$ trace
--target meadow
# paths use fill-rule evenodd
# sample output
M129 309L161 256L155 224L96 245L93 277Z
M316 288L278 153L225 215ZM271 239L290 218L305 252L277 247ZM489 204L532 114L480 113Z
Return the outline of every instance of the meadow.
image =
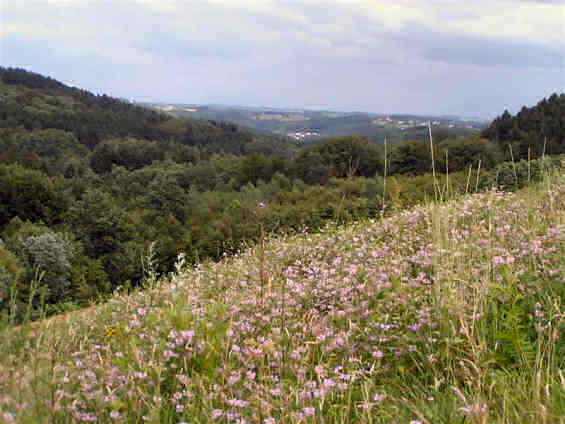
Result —
M83 311L16 327L7 322L0 334L0 415L5 423L137 422L160 423L492 423L565 423L565 177L561 171L515 193L490 190L445 201L428 202L388 217L362 220L343 226L329 225L318 233L274 237L264 234L255 246L223 259L188 266L180 255L174 274L158 280L150 271L144 289L129 293L116 292L109 301ZM263 205L258 206L256 219L261 222Z

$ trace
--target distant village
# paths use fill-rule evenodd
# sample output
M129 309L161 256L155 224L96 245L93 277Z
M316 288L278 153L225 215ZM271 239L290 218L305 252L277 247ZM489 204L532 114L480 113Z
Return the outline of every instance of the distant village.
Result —
M373 121L374 125L385 126L392 126L404 130L408 128L421 127L427 127L429 122L429 121L410 119L401 120L388 117L384 117L382 118L378 118ZM471 123L460 123L456 124L452 122L437 120L431 122L431 126L440 126L448 128L453 128L457 127L471 129L479 129L479 127L475 128Z
M319 130L304 130L306 131L290 132L286 134L288 137L293 139L297 141L302 141L309 140L313 138L320 137L320 133Z
M403 131L409 128L426 127L428 126L429 121L412 119L402 119L387 117L373 119L372 123L377 126L399 129ZM475 124L474 126L472 122L457 122L445 120L434 120L430 122L432 126L448 128L452 129L453 128L482 129ZM309 129L299 131L286 133L286 136L297 141L305 141L320 137L320 131L317 129Z

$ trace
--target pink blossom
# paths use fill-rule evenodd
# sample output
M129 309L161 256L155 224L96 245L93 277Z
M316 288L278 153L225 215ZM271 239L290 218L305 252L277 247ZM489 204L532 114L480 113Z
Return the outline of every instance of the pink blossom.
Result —
M315 409L312 407L305 407L303 410L305 416L310 417L315 415Z

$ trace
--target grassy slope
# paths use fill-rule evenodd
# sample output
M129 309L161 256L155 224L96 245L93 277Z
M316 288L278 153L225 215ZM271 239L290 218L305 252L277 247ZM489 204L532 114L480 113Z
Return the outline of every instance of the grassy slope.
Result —
M565 180L562 175L516 194L490 192L439 205L420 206L383 221L361 222L353 226L266 242L264 251L259 247L218 263L205 263L141 293L115 296L110 302L80 315L72 315L37 327L3 332L0 336L0 418L22 422L179 422L318 423L325 422L408 423L565 422L564 336L565 322Z

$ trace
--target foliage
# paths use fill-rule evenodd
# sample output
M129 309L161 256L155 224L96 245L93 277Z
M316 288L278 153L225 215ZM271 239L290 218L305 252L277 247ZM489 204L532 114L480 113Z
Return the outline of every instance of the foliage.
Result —
M464 139L448 139L439 143L436 156L437 163L436 168L442 172L454 172L461 171L471 166L475 168L480 164L483 169L491 169L496 165L504 161L505 156L502 153L498 145L487 140L476 136L471 136Z
M525 186L534 181L539 181L553 168L562 166L563 156L555 156L551 157L544 157L529 161L523 159L518 162L504 162L497 165L482 179L481 187L490 187L494 186L508 190L516 190Z
M431 160L429 143L422 141L412 141L396 145L390 155L390 170L391 174L423 174L431 171L432 162Z
M298 153L293 164L296 176L308 184L325 184L332 177L340 178L358 176L373 177L377 174L382 172L382 168L380 152L376 147L365 140L358 137L343 137L328 140L315 146L305 148Z
M159 152L157 143L144 140L139 140L132 138L126 138L124 139L109 139L98 144L93 151L90 158L92 170L97 173L109 172L114 165L121 166L129 170L139 169L151 164L152 162L163 158L162 152Z
M24 276L25 285L31 285L32 281L36 280L43 286L47 288L46 299L49 303L53 304L64 301L68 297L70 289L73 255L74 253L70 244L62 235L49 230L40 235L34 235L24 238L17 236L14 245L14 250L24 266L25 266L28 274Z
M56 188L54 181L39 171L24 168L19 165L0 165L0 229L16 216L24 220L38 221L42 220L49 223L56 223L62 212L67 206L64 198Z
M560 154L565 153L565 93L554 93L550 97L542 99L536 106L529 108L524 106L517 115L513 116L507 111L495 119L488 128L483 131L483 136L498 143L504 151L508 144L515 144L515 154L516 159L528 158L528 154L538 157L544 154Z
M3 246L3 243L0 238L0 314L7 304L10 296L10 292L18 283L21 277L22 277L23 269L21 264L14 254L13 254Z

